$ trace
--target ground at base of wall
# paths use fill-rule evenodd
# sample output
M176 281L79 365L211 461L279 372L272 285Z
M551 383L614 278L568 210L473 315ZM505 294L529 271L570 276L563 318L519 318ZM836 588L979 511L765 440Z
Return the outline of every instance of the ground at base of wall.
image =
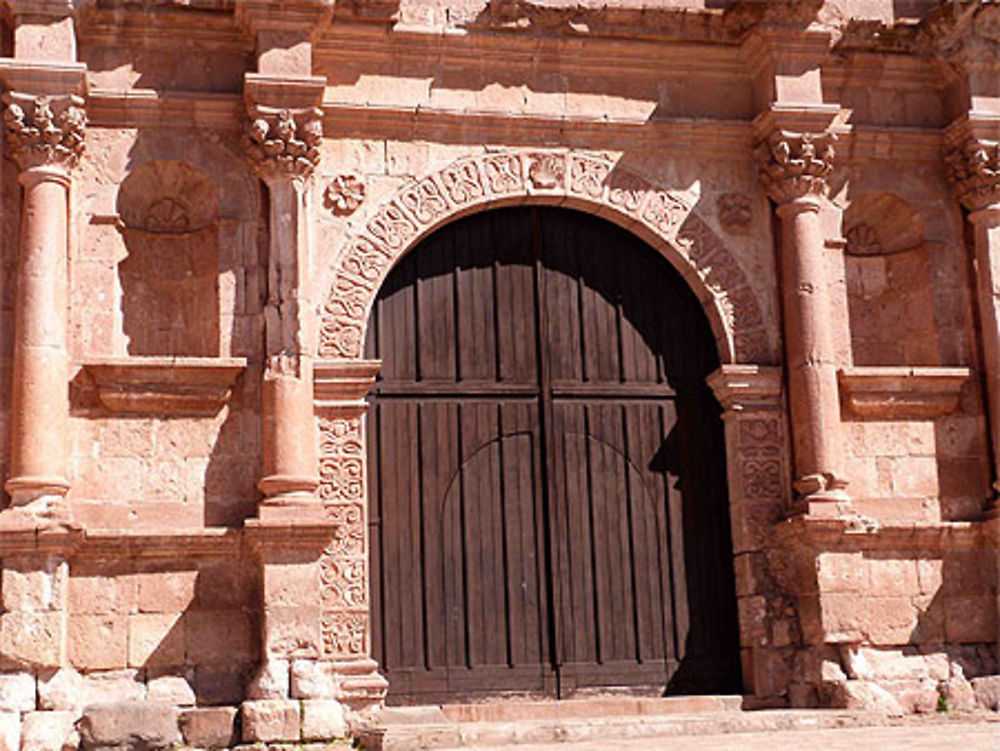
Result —
M647 739L605 739L596 741L480 747L475 751L498 751L512 749L519 751L606 751L612 744L615 751L726 751L770 751L787 748L818 749L825 751L937 751L960 742L963 751L994 751L1000 744L1000 726L997 722L977 721L960 722L938 721L921 726L918 734L909 726L773 731L679 738ZM442 749L439 751L459 751L459 749Z

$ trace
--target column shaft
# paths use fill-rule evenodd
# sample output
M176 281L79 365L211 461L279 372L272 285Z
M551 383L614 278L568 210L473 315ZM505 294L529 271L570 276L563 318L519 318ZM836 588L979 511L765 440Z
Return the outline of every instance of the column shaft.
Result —
M994 490L1000 490L1000 205L995 205L970 213L970 219L974 227L975 254L977 270L978 300L981 323L981 338L985 371L988 412L994 473Z
M819 205L814 199L798 199L781 205L777 210L782 222L782 259L786 349L796 471L796 488L800 494L815 500L846 500L841 471L839 401L834 348L830 331L832 323L827 274L824 256L824 243L818 217Z
M267 352L267 365L262 386L263 438L263 475L259 486L267 497L265 503L280 504L311 498L319 482L313 405L312 360L308 347L311 317L305 298L308 268L308 238L302 181L289 176L267 180L270 205L270 226L269 293L265 313Z
M68 431L68 360L66 338L68 177L64 171L37 166L21 173L24 190L21 241L18 258L12 398L11 475L5 486L16 507L39 499L64 496L68 489L66 436Z

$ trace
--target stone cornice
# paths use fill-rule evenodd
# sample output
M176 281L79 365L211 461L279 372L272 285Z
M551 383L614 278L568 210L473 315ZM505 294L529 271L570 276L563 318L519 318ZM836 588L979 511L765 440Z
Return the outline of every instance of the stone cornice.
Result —
M723 365L708 376L707 381L715 396L727 414L735 413L779 410L782 406L783 378L780 366L739 365Z

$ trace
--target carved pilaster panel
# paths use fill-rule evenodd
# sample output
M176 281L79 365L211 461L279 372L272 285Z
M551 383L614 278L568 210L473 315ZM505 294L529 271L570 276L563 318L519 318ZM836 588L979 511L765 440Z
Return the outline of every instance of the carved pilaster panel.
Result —
M4 127L9 153L22 169L37 167L57 167L69 170L76 166L84 150L84 134L86 126L86 116L83 99L75 95L54 96L44 95L37 96L18 92L9 92L4 95Z
M827 179L834 167L836 135L831 133L813 134L776 130L758 145L756 153L760 166L760 178L766 192L779 205L802 199L816 199L825 194L827 187Z
M362 418L355 409L353 415L320 417L320 484L318 492L323 502L326 514L336 527L336 535L323 551L320 561L321 609L321 639L324 656L334 658L366 656L369 652L369 607L367 513L365 503L365 456Z

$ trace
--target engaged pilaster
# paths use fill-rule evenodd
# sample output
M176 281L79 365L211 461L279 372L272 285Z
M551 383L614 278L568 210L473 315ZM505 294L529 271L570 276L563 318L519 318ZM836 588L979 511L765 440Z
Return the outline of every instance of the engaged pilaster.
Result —
M781 263L790 408L795 460L795 487L804 512L829 516L839 513L838 504L849 500L841 467L841 439L835 353L831 330L831 309L824 240L818 216L827 187L827 178L833 169L835 135L827 131L813 133L788 131L765 120L760 123L763 136L757 150L763 187L776 205L781 224Z
M28 507L34 513L50 514L68 492L66 437L68 433L67 264L69 186L72 172L83 150L86 120L83 99L76 93L29 94L16 90L5 93L4 124L8 153L20 167L19 181L23 187L21 235L17 263L13 365L10 476L4 485L15 507ZM82 90L82 70L78 81Z
M997 515L1000 479L1000 146L999 141L976 137L969 131L968 123L961 123L948 134L951 144L946 153L948 175L962 204L969 212L968 216L974 230L974 247L980 320L994 475L994 492L989 511Z

